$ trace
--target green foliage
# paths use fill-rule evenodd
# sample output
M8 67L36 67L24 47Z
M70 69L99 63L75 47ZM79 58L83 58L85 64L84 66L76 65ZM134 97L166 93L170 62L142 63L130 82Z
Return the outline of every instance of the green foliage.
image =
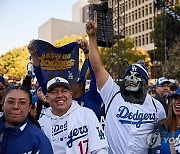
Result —
M115 44L114 44L113 48L100 48L100 52L103 63L106 69L115 79L118 78L122 78L125 71L128 65L136 62L139 60L144 60L146 64L148 67L152 65L151 62L151 60L147 52L142 48L134 48L134 40L131 38L126 38L125 40L121 40Z
M168 61L166 61L162 67L163 69L163 73L165 74L162 74L168 78L178 79L180 82L180 36L173 45L173 49L172 47L169 51L169 57Z
M23 48L16 48L12 50L1 56L0 57L0 74L12 77L15 77L21 79L25 75L27 71L26 66L29 61L29 54L26 47L21 47Z
M152 32L152 35L151 35L154 40L154 43L156 47L155 54L156 59L153 60L156 60L161 61L163 64L166 59L166 54L170 52L167 50L170 50L172 48L176 38L178 38L180 35L180 30L179 32L180 26L180 22L173 18L169 15L162 12L162 13L157 15L154 22L154 32ZM179 15L180 13L180 7L178 4L176 7L176 11Z

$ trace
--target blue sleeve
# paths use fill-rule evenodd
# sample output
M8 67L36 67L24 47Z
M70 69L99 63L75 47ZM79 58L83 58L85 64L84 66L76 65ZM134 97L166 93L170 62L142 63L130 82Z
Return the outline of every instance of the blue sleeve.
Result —
M53 154L53 150L51 144L49 140L45 135L44 137L42 137L39 145L36 151L36 153L41 154Z
M100 105L104 102L103 101L100 95L97 90L97 87L95 75L90 63L89 59L88 58L88 62L91 79L90 82L90 89L89 90L94 97L95 95L96 100L95 104L96 102L96 105L102 106Z
M41 87L44 94L46 94L47 89L46 88L46 82L41 68L39 64L38 68L37 66L33 66L34 68L34 72L40 87Z

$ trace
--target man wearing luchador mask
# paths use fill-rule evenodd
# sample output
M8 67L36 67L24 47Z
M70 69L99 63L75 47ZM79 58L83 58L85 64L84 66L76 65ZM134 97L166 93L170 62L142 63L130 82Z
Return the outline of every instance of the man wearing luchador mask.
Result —
M87 22L86 27L86 31L89 37L89 50L90 48L89 57L90 61L95 74L98 89L101 96L106 107L106 111L108 109L105 122L105 130L109 145L109 154L147 154L149 146L147 140L148 136L153 130L156 123L161 120L165 118L165 112L161 103L153 98L147 93L148 73L144 64L142 61L138 61L138 62L129 66L126 71L124 77L121 87L117 85L109 74L103 67L100 56L98 50L96 39L97 25L97 16L95 12L94 16L94 20ZM117 94L114 98L112 97ZM109 101L111 103L109 106ZM110 100L113 98L111 102Z

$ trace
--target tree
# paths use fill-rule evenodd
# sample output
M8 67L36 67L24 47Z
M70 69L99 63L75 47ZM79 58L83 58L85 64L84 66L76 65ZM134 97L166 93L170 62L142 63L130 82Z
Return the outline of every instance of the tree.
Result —
M173 47L174 41L175 43L176 38L180 36L180 30L179 32L180 26L180 22L175 19L171 16L162 12L161 13L157 15L154 21L154 30L151 35L154 40L155 48L156 46L155 53L155 60L161 61L163 63L169 58L168 56L169 50ZM176 10L175 10L179 15L180 13L180 5L176 5Z
M20 48L16 48L8 52L0 57L0 74L5 75L11 77L19 78L19 79L23 78L27 71L26 68L26 66L29 61L29 54L26 47L22 47Z
M164 63L164 65L162 65L163 70L161 71L163 71L163 75L167 77L167 78L178 79L179 82L180 80L180 36L173 45L173 49L172 47L169 51L169 60Z
M134 39L128 37L123 40L120 40L118 46L118 42L114 44L113 48L101 48L100 51L102 60L104 65L106 69L111 75L114 79L121 78L122 78L126 69L129 64L135 63L139 60L144 60L147 66L148 67L152 66L151 60L148 53L142 48L137 47L139 48L134 47Z

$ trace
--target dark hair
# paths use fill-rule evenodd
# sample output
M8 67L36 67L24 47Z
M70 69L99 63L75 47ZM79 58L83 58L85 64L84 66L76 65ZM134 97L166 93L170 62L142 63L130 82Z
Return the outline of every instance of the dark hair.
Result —
M10 86L12 87L8 87L6 92L3 98L4 101L5 98L11 91L16 90L22 90L28 94L30 100L30 104L32 104L32 95L30 91L27 87L21 86ZM40 128L40 125L38 121L37 122L37 118L36 120L29 112L28 115L29 116L27 116L30 121L39 128Z
M29 89L23 86L12 86L8 87L6 91L2 100L4 101L4 100L9 93L14 90L22 90L28 94L30 100L30 104L32 104L32 95Z

